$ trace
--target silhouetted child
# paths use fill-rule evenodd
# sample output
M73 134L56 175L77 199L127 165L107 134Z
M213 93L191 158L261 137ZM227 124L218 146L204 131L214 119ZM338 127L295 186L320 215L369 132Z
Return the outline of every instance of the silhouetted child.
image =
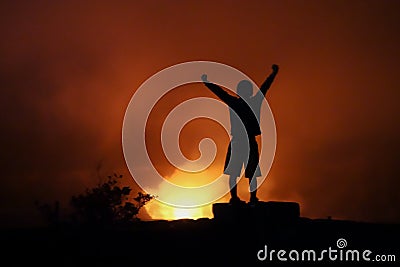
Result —
M249 179L250 195L250 204L254 204L258 202L257 193L257 182L256 177L261 177L261 172L259 166L259 158L258 145L255 137L261 134L259 122L262 102L276 75L279 69L278 65L273 64L272 67L272 72L265 81L258 92L253 97L253 86L251 82L247 80L240 81L237 86L237 96L233 96L229 94L217 85L212 83L207 80L207 75L203 74L201 78L205 85L226 104L230 107L231 139L225 160L224 173L229 175L229 182L231 198L229 203L236 204L245 202L240 200L237 194L237 179L240 175L243 165L245 166L245 177Z

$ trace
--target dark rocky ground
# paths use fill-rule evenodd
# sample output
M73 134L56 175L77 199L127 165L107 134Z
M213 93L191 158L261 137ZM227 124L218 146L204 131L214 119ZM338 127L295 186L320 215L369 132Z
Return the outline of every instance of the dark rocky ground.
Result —
M322 265L328 265L341 263L347 266L367 266L373 263L377 266L399 266L400 256L400 224L381 224L323 219L292 218L288 220L261 218L247 215L247 217L217 217L217 219L181 220L171 221L140 221L129 226L111 227L104 227L60 225L45 228L23 229L3 229L1 233L2 248L1 253L4 266L277 266L288 265L293 266L316 265L310 261L296 262L291 261L283 262L279 261L274 253L274 260L259 261L256 253L266 245L269 250L286 250L288 254L292 249L302 250L313 249L319 254L324 249L337 249L336 241L343 237L347 242L345 249L372 250L371 258L378 254L394 254L397 262L352 262L329 261L327 254Z

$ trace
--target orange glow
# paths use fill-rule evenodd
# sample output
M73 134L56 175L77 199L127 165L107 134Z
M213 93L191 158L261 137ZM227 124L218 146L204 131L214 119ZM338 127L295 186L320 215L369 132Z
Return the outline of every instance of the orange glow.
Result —
M201 209L181 209L175 208L174 211L174 219L180 219L189 218L194 219L201 218L203 215L203 213Z
M198 207L188 208L180 208L168 205L156 200L149 203L144 207L149 215L154 219L170 220L181 219L188 219L209 218L213 218L211 204ZM199 184L200 177L199 174L187 174L177 171L172 174L167 180L177 185L191 187ZM186 191L188 193L168 192L168 197L167 201L181 200L185 200L194 199L200 202L203 202L206 196L199 194L194 194L193 191ZM211 171L207 169L203 175L201 175L205 177L202 180L201 186L209 182L210 173ZM161 183L159 188L161 194L166 188L165 183Z
M188 219L209 218L213 218L212 217L211 205L201 207L193 208L178 208L166 205L158 201L152 201L144 207L147 212L151 217L152 219L159 220L165 220Z

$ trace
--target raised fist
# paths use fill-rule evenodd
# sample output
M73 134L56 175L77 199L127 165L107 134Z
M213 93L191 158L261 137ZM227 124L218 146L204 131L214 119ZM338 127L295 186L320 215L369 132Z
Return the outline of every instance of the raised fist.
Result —
M274 72L278 72L279 68L280 67L276 64L274 64L272 65L272 69Z

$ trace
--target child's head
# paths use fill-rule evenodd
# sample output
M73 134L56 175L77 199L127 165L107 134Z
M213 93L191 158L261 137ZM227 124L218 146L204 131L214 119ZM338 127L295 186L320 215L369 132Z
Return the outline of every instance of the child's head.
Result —
M237 94L242 98L246 99L251 97L253 93L253 87L252 83L248 80L243 80L239 82L237 86Z

